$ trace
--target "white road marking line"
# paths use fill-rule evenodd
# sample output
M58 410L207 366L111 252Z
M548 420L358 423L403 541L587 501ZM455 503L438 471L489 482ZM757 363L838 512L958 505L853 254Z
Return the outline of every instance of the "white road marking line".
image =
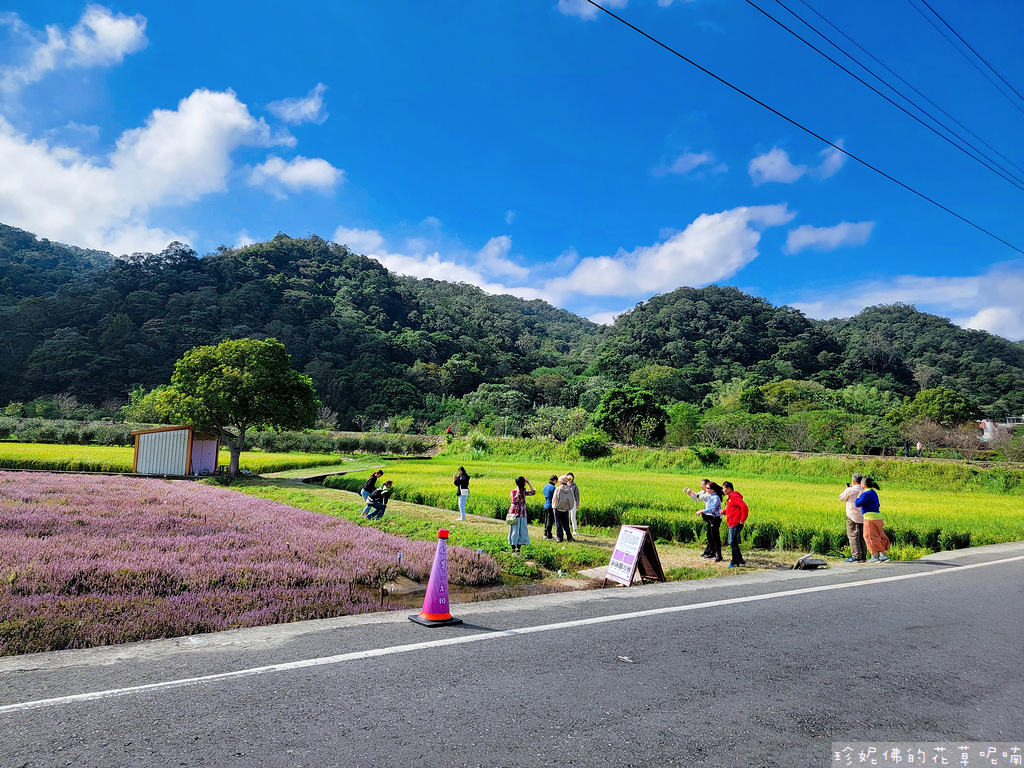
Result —
M0 706L0 715L74 703L94 701L140 693L261 675L273 672L283 672L428 649L558 630L731 605L768 600L912 579L957 574L970 570L1024 560L1024 555L999 560L944 569L818 586L676 606L514 629L497 631L389 647L251 668L229 672L115 689L78 694Z

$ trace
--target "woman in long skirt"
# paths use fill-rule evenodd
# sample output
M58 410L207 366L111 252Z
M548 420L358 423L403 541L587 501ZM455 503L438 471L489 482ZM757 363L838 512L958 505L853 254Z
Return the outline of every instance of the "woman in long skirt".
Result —
M530 544L527 515L526 497L535 495L535 489L525 477L520 476L515 479L516 488L510 492L510 503L509 513L514 515L515 519L510 525L508 540L513 552L519 553L522 546Z
M890 543L883 529L883 521L880 509L880 502L876 491L881 490L877 483L870 477L865 477L864 482L865 491L858 496L855 503L862 510L863 516L863 533L867 548L871 556L866 562L871 563L876 563L888 561L887 551L890 547Z

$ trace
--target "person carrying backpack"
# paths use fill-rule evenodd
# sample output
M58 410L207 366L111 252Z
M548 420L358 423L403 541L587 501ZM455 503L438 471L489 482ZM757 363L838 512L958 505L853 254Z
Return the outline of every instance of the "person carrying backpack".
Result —
M370 520L379 519L383 517L389 500L393 490L392 485L392 480L387 480L383 487L375 489L370 495L368 502L368 507L372 510L368 513L364 513L364 517Z

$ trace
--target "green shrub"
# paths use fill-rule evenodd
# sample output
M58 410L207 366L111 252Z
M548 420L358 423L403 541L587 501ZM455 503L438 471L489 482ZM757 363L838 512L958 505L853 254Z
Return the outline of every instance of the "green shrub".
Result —
M953 550L967 548L971 546L971 534L969 531L965 532L957 531L943 531L939 537L939 545L942 550Z
M810 542L809 551L818 554L827 555L831 549L831 537L827 531L822 531L813 535Z
M386 452L387 446L383 438L374 434L367 434L362 436L359 447L360 451L372 454L382 454Z
M720 465L723 459L713 446L696 445L691 447L690 450L703 467L712 467Z
M942 548L940 542L941 531L938 529L931 529L924 534L922 541L922 545L934 552L941 551Z
M605 433L595 429L577 434L569 438L567 445L571 452L582 458L591 460L610 455L611 451L608 445L609 436Z
M919 559L931 553L931 550L924 547L920 547L909 545L896 545L889 548L887 555L893 560L905 561Z
M683 543L695 542L698 538L703 527L702 523L695 521L682 519L673 520L673 536L676 541Z
M343 454L350 454L355 452L359 449L360 441L359 437L352 435L341 435L336 438L334 446L335 450Z
M744 530L744 538L747 539L752 547L763 549L771 549L776 547L780 534L780 526L774 523L768 522L759 522Z
M885 533L891 544L905 546L918 547L922 547L922 537L916 530L908 528L896 527L891 528L885 527Z

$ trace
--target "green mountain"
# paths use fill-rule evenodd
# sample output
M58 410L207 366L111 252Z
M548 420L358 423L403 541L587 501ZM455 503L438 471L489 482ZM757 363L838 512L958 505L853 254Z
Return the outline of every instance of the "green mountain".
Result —
M222 248L202 258L178 242L161 252L121 258L40 240L23 231L0 225L0 405L68 391L91 404L124 397L130 389L168 383L174 362L188 349L228 338L273 336L285 343L296 367L312 376L322 400L347 424L359 414L375 418L406 413L438 419L460 397L478 391L492 398L516 390L519 403L592 407L604 388L654 373L673 382L667 396L700 404L716 383L740 378L751 386L786 379L811 380L833 389L864 382L905 396L939 384L955 389L995 415L1024 412L1024 346L980 331L969 331L905 305L869 308L850 320L818 322L789 307L779 307L730 287L682 288L639 304L608 329L541 301L489 295L470 285L395 276L376 261L317 237L298 239L279 234L274 240L237 249Z

